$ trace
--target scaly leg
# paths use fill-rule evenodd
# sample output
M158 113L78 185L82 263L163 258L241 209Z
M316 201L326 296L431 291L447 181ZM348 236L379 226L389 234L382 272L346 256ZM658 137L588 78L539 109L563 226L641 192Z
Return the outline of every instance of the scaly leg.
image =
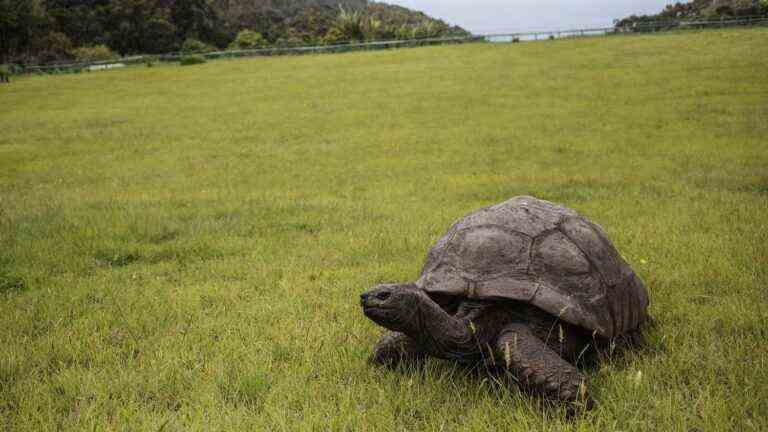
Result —
M427 357L427 353L418 346L413 339L401 333L395 332L387 332L374 348L374 352L370 359L372 363L390 367L395 367L400 364L417 362Z
M535 336L526 323L513 323L506 326L501 332L496 344L497 354L503 359L508 371L512 373L524 387L550 398L575 403L583 402L587 408L591 407L591 401L587 394L586 379L574 366L563 359L540 339Z

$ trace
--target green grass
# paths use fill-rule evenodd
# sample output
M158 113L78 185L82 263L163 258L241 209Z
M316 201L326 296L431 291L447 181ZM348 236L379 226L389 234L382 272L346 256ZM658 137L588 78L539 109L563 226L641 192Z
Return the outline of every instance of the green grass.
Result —
M21 78L0 88L0 388L0 430L239 430L462 431L469 430L680 431L767 430L768 421L768 29L571 40L513 45L468 45L354 54L220 61L194 67L141 67L81 75ZM610 360L589 372L598 409L569 422L564 412L443 362L431 361L422 369L393 372L372 368L365 361L381 332L359 312L358 293L379 282L414 280L428 248L454 220L473 210L524 193L570 205L602 225L648 285L659 326L648 331L649 350Z

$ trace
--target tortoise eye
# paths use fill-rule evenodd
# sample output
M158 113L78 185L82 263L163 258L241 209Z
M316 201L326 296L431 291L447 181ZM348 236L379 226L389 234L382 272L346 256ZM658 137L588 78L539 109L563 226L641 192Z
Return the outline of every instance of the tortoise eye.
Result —
M382 301L384 301L388 299L391 295L391 294L392 293L384 291L386 292L377 293L376 298Z

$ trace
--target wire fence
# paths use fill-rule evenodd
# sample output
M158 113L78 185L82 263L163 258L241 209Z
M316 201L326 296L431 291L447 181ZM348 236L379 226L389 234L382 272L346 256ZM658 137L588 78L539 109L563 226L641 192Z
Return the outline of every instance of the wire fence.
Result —
M193 53L208 59L222 59L263 56L297 55L392 49L449 44L490 42L495 43L516 42L597 36L640 34L682 30L696 30L745 26L768 26L768 16L753 16L734 19L683 21L637 21L623 25L615 25L610 27L584 28L561 30L492 33L478 35L423 38L404 40L391 40L364 42L346 42L329 45L310 45L278 46L244 50L233 50L199 53ZM176 52L159 55L132 56L109 60L45 65L13 65L9 71L13 74L51 74L88 72L118 68L139 64L153 64L157 62L178 62L190 53Z

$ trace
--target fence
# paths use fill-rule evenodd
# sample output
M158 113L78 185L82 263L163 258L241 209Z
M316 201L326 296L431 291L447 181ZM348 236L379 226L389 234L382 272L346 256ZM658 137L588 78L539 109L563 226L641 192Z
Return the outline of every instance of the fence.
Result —
M761 16L757 17L744 17L736 19L699 21L638 21L630 25L592 28L585 28L565 30L540 31L505 33L494 33L483 35L490 42L526 41L559 38L598 36L617 34L627 34L650 33L665 31L721 28L741 26L753 26L768 25L768 16Z
M628 25L598 28L525 32L492 33L479 35L365 42L348 42L331 45L270 47L246 50L231 50L198 54L208 59L237 58L241 57L333 53L367 50L378 50L448 44L482 42L517 42L550 39L612 35L617 34L637 34L667 31L733 27L738 26L761 26L768 25L768 16L734 18L733 19L688 21L638 21ZM141 64L157 62L177 62L186 54L179 52L160 55L136 56L103 61L61 64L16 66L10 71L15 74L68 73L118 68L134 64Z
M460 43L481 42L485 40L483 36L456 36L454 37L428 38L405 40L396 40L365 42L348 42L331 45L295 46L287 46L271 47L243 50L234 50L200 53L194 53L209 59L236 58L244 57L288 55L296 55L324 53L335 53L366 50L377 50ZM177 62L188 53L177 52L159 55L136 56L102 61L45 65L17 66L15 73L22 74L80 72L123 67L133 64L141 64L151 62Z

